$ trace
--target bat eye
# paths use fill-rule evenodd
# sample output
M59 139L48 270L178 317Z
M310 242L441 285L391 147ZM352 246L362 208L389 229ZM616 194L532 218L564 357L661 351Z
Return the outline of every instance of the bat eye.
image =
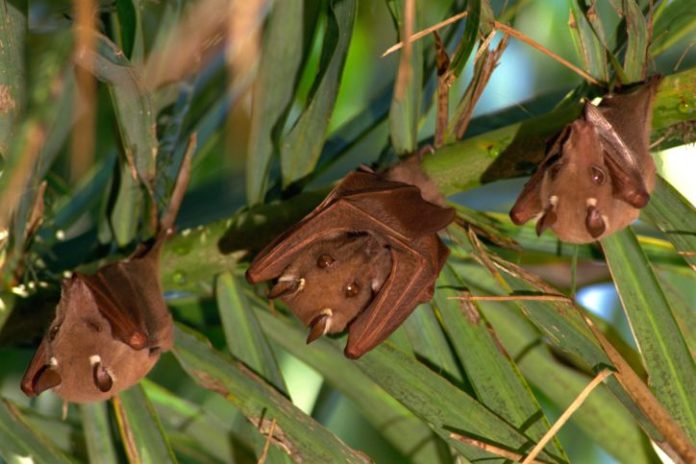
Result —
M332 265L335 261L333 257L327 254L322 254L317 260L317 266L320 268L326 268Z
M591 179L593 183L597 185L602 185L605 181L606 179L606 175L603 169L593 165L590 169L591 173Z
M48 336L50 342L53 342L55 339L58 333L60 328L60 324L57 324L50 328Z
M360 291L360 285L356 282L354 281L346 286L344 290L345 296L349 298L351 298L357 296Z

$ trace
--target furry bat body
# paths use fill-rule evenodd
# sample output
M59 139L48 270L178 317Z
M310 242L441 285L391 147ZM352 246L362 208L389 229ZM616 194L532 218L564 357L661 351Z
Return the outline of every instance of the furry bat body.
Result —
M546 157L524 188L510 212L511 219L518 225L538 217L536 228L538 235L550 227L563 242L585 243L597 240L625 227L638 218L640 208L646 205L655 182L655 167L649 151L649 137L651 125L652 104L660 78L654 78L627 93L606 96L598 107L586 102L582 116L564 128L547 151Z
M159 276L159 264L160 250L172 227L188 181L190 166L190 154L184 159L169 207L158 227L158 233L152 246L142 246L129 258L103 267L92 275L77 273L64 281L55 317L40 344L21 382L22 392L31 397L50 389L66 401L81 403L104 400L133 385L148 373L158 360L161 353L170 349L173 344L173 327L172 318L165 304Z
M356 359L383 341L404 321L417 305L431 300L435 281L448 255L449 251L436 234L454 219L454 211L424 200L418 187L400 182L391 181L370 171L362 170L348 175L335 187L320 205L296 225L267 246L253 261L247 273L247 279L252 283L276 279L268 298L281 298L305 325L310 326L308 343L324 334L341 332L348 327L349 334L345 355Z

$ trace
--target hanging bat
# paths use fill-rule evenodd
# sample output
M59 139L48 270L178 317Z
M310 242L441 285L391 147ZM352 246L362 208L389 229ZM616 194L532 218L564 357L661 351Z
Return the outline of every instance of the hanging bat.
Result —
M159 260L161 248L172 228L188 182L190 167L190 152L185 157L167 211L160 222L155 240L150 246L142 245L127 259L104 266L92 275L77 273L64 281L55 319L51 323L21 381L21 388L26 395L32 397L50 389L66 401L80 403L105 400L136 383L152 369L162 352L168 351L173 346L173 327L172 318L165 304L159 276Z
M417 186L389 180L365 168L347 175L329 194L321 204L296 225L269 244L253 261L246 274L248 281L252 283L276 279L268 298L281 298L299 319L310 328L308 344L324 334L342 332L348 327L349 334L345 352L346 357L357 358L383 341L403 322L419 303L427 302L432 298L435 281L448 255L449 251L436 234L454 219L454 211L424 200Z
M655 167L649 152L649 137L651 126L652 104L660 78L655 77L629 92L604 97L599 106L586 103L581 117L565 127L550 145L544 160L525 186L510 212L510 217L515 224L520 225L537 217L536 230L538 236L549 227L563 241L574 243L587 243L601 238L625 227L637 219L640 209L647 204L655 182Z

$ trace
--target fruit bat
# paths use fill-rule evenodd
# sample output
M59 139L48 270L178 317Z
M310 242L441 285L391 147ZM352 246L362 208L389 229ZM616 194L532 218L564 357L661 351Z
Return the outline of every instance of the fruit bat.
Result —
M544 160L525 186L510 212L510 217L515 224L521 225L533 218L537 218L536 231L538 235L550 227L563 242L585 243L597 240L632 223L639 216L639 210L647 204L655 183L655 167L649 152L649 137L651 126L652 104L660 78L656 77L627 92L605 96L598 107L586 102L582 116L566 126L549 146Z
M158 231L152 244L142 245L129 258L104 266L92 275L76 273L64 280L55 318L51 323L21 381L21 388L26 395L32 397L50 389L66 401L80 403L105 400L136 383L150 371L162 354L173 346L173 322L164 300L159 275L159 260L161 248L172 228L188 182L190 167L190 153L185 156L167 211L158 225Z
M256 256L246 274L248 281L252 283L275 279L268 298L280 298L310 330L307 342L311 342L324 334L341 332L348 328L349 335L345 351L347 357L358 358L384 340L403 322L419 303L427 302L432 298L435 281L450 252L436 234L454 219L455 211L424 200L417 186L390 180L365 168L347 175L329 194L322 203L297 224L274 240Z

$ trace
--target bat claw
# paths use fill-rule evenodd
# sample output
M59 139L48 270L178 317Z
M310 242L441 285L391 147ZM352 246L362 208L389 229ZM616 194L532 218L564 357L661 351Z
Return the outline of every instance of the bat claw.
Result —
M283 296L287 296L301 289L304 283L304 279L293 279L283 280L281 279L274 285L270 291L267 296L270 299L275 299Z
M323 310L320 315L313 319L310 325L310 331L306 340L306 343L309 344L313 342L323 335L327 333L330 328L331 322L332 313L331 309L327 309Z

